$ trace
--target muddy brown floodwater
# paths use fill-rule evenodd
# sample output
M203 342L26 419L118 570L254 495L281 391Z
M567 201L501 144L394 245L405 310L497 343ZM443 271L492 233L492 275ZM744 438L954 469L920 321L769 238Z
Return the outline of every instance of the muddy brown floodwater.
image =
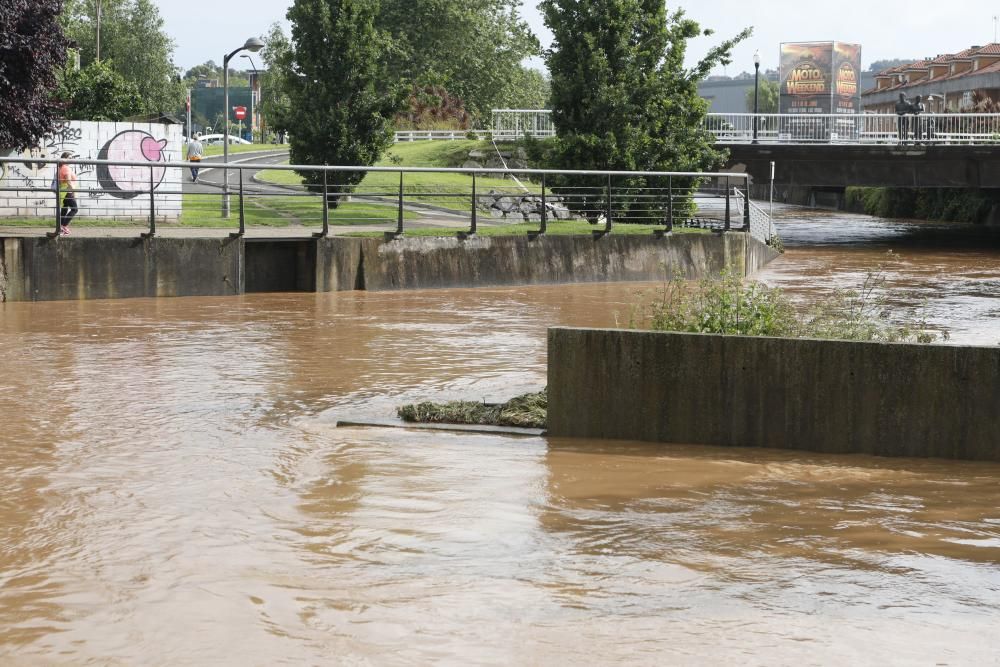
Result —
M1000 650L1000 465L781 452L333 427L337 417L390 417L396 404L421 398L505 397L544 385L545 327L555 324L603 326L625 321L637 286L616 284L475 290L0 304L0 662L6 665L545 664L996 664ZM939 248L913 240L928 227L784 210L782 226L790 251L763 275L804 297L835 284L848 284L889 245L905 258L889 280L917 291L900 302L927 309L934 325L950 329L955 341L993 343L997 337L1000 253L979 243Z

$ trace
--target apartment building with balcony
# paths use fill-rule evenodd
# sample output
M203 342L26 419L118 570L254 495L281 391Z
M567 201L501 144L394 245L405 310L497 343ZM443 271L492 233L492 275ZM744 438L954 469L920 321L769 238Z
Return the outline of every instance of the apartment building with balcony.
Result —
M987 96L995 102L1000 102L1000 43L992 43L984 46L973 46L956 54L945 54L881 71L875 75L875 86L862 92L862 107L866 112L879 113L894 113L899 93L904 93L909 100L920 94L928 111L934 113L956 112L972 107L975 93Z

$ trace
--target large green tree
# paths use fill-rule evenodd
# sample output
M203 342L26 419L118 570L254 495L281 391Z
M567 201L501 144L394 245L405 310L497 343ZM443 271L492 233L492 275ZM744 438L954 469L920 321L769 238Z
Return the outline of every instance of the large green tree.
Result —
M62 117L68 120L119 121L142 112L142 102L138 87L110 68L106 62L95 62L80 70L68 69L62 76L55 96L64 107Z
M163 30L164 23L154 0L100 0L102 7L100 60L109 62L112 69L138 88L142 102L142 112L147 114L172 113L184 105L184 87L178 80L176 69L172 61L174 42ZM96 28L97 0L68 0L63 20L67 33L78 45L83 67L96 60Z
M761 77L759 81L757 93L757 109L760 114L775 114L779 112L780 90L778 82ZM745 103L747 112L751 114L754 110L754 101L755 91L754 87L749 87L745 94Z
M286 15L292 26L292 40L286 85L289 104L281 123L291 134L290 160L296 164L373 165L393 142L391 119L402 106L403 92L386 71L385 62L380 56L388 46L388 37L374 26L379 4L377 0L296 0ZM364 171L330 173L328 182L342 193L363 179ZM312 170L301 174L308 185L317 186L322 182L322 175ZM335 194L327 202L335 206L338 198Z
M382 0L376 26L392 35L392 45L379 56L387 59L390 74L408 84L422 86L441 86L464 102L465 108L477 119L487 118L492 108L509 106L516 98L514 84L523 74L521 64L525 58L539 53L538 41L519 14L520 0Z
M266 45L261 54L264 70L261 77L260 94L261 117L267 129L275 131L288 131L287 122L290 115L290 99L288 95L288 81L292 74L292 44L279 23L274 23L263 38Z
M663 171L703 171L718 166L724 155L714 147L714 137L702 127L708 104L698 95L697 85L717 64L727 64L732 46L750 35L750 28L710 49L707 55L690 69L684 65L688 39L711 34L678 10L668 13L664 0L542 0L540 6L554 40L545 56L551 76L553 119L558 133L548 157L553 167L583 169ZM608 205L601 190L590 190L601 184L584 179L568 180L576 189L570 204L593 219ZM645 188L663 185L648 179L631 179L618 182L617 187Z
M69 44L58 21L62 6L62 0L0 0L0 149L21 150L36 145L39 140L54 129L59 108L51 98L51 91L57 86L57 74L65 63Z

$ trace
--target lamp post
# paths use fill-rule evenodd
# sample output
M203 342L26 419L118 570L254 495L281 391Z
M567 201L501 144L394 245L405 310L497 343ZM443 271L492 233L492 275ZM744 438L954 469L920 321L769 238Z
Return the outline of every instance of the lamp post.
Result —
M101 56L101 33L102 11L102 4L101 0L97 0L96 7L96 56L95 58L96 62L100 62Z
M758 144L758 126L759 122L758 115L759 77L760 60L759 51L755 51L753 58L755 70L754 79L754 94L753 117L753 137L752 144Z
M230 115L231 111L229 107L229 60L241 51L259 52L265 45L259 38L250 38L243 45L224 56L223 66L224 72L224 114L225 120L223 130L223 139L224 151L223 158L225 175L224 179L222 213L222 218L229 218L230 214L229 183L229 169L225 168L228 162L229 131Z
M258 119L261 93L261 84L260 73L253 61L251 56L244 54L240 57L247 59L254 73L251 86L251 108L250 112L251 124L251 133L253 132L255 124L261 130L261 143L263 143L263 128L259 118ZM257 96L255 99L255 87L252 82L256 82Z

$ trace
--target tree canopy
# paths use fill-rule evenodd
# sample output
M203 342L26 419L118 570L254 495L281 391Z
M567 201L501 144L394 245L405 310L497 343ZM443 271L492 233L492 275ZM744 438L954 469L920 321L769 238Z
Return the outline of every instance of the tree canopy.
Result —
M21 150L36 145L39 140L54 129L59 108L50 96L57 84L57 73L65 64L69 43L57 19L62 9L62 0L0 0L0 149Z
M290 103L281 120L281 125L291 131L291 161L296 164L373 165L393 141L391 119L402 106L403 91L387 73L384 60L380 56L388 45L388 36L375 27L378 0L295 0L287 15L292 25L292 39L285 84ZM329 183L341 189L355 185L363 178L364 172L334 172L329 175ZM313 171L302 174L306 182L315 186L322 182L322 176ZM336 205L336 196L327 199L329 204Z
M142 109L141 95L136 85L112 70L107 62L94 62L81 70L70 69L63 73L55 94L60 103L64 105L63 118L67 120L120 121L126 118L140 113Z
M488 117L492 108L510 105L516 98L516 85L526 77L521 65L525 58L540 53L539 43L519 14L520 0L382 0L376 26L392 37L391 47L381 55L388 59L388 74L409 85L442 87L462 101L466 109L476 118Z
M779 112L780 89L778 82L761 77L759 81L759 85L757 105L758 112L762 114L775 114ZM748 113L753 113L754 109L754 88L752 87L747 90L745 97L746 109Z
M719 165L724 155L714 147L714 139L702 126L708 103L698 95L697 85L717 64L728 64L730 51L736 43L750 35L750 28L710 49L705 57L688 70L684 62L688 39L709 34L680 10L668 13L663 0L543 0L540 6L554 40L545 57L551 74L553 119L558 133L549 157L552 166L563 168L616 170L703 171ZM588 195L579 205L590 211L600 208ZM633 185L646 187L650 184L637 182Z
M137 87L141 100L141 112L148 114L173 112L183 105L184 89L177 79L177 73L172 61L174 42L163 30L164 23L154 0L101 0L102 8L101 33L101 61L108 61L110 68ZM68 36L77 43L81 55L81 64L85 67L96 60L96 0L68 0L62 20Z

